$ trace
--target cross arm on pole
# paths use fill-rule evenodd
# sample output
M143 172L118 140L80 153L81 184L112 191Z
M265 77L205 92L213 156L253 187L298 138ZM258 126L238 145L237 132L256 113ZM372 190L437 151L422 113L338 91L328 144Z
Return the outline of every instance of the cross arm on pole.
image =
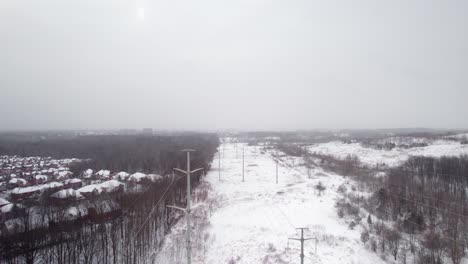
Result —
M184 152L194 152L197 150L191 149L184 149L180 151Z
M175 206L167 205L168 208L171 208L183 211L184 211L185 213L186 209L179 207Z
M174 168L174 170L182 173L187 174L187 172L183 170L176 168Z
M193 173L200 171L205 169L203 168L200 168L196 169L190 172Z

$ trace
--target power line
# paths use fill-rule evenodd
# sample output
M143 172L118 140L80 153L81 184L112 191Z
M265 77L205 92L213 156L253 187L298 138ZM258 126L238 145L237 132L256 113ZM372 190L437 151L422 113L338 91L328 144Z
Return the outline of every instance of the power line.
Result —
M130 204L127 208L127 210L135 205L136 203L142 196L148 192L150 188L154 186L154 184L150 184L147 188L136 197ZM179 179L175 180L177 181L181 179L180 177ZM174 178L174 175L173 176Z
M143 195L147 193L152 186L152 184L150 184L145 190L136 197L137 198L133 200L130 204L127 209L133 207L134 204L135 206L135 204Z
M143 222L138 229L138 230L134 236L128 241L127 246L128 247L133 241L134 243L138 235L141 231L143 227L149 219L149 218L154 211L154 210L163 200L174 183L178 181L180 178L176 180L174 178L174 174L173 176L170 183L166 189L163 194L150 211L150 212L146 218ZM119 250L118 249L119 252L125 256L127 255L125 254ZM134 202L140 198L142 196L140 196L135 199Z
M282 214L283 218L287 221L290 227L295 228L295 227L292 222L289 218L284 212L281 208L274 203L273 202L273 206L278 209L278 211ZM316 238L316 243L315 248L316 249L312 250L309 245L309 250L314 251L315 251L316 254L317 252L317 244L318 240ZM267 190L264 187L265 191Z
M148 215L140 226L140 227L134 236L134 240L136 238L141 231L143 227L149 219L152 214L154 211L154 210L160 203L166 195L167 193L173 185L175 181L173 176L171 182L166 189L163 194L154 206L153 206Z

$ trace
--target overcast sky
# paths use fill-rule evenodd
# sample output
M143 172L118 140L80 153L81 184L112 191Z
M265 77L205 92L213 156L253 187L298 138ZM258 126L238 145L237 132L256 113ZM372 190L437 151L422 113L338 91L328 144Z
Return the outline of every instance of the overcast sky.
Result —
M232 1L206 0L125 1L117 0L0 0L0 130L25 129L73 129L82 128L103 129L151 127L157 129L248 129L379 128L423 127L440 128L468 128L468 1L434 0L323 0L236 0Z

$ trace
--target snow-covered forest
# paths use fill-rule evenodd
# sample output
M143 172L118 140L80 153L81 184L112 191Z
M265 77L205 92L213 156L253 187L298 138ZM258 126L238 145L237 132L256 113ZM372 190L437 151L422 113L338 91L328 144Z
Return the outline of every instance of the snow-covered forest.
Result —
M14 153L30 156L44 155L59 158L66 156L79 157L87 162L73 164L71 168L76 174L74 179L92 184L86 186L60 190L69 179L57 183L54 192L41 187L46 184L29 187L2 190L0 222L0 263L144 263L149 253L159 246L165 235L179 217L166 209L166 205L185 202L185 184L179 176L173 175L172 168L184 166L185 156L180 150L188 146L198 150L191 163L208 171L218 143L217 137L213 135L190 134L184 135L156 137L126 136L98 136L76 137L70 139L33 141L25 140L13 144L2 142L0 147L6 154ZM35 173L34 169L25 171L22 166L17 165L13 168L2 166L3 173L14 168L17 173L13 179L22 179L29 184ZM33 195L13 196L20 190L27 194L28 189L42 189ZM203 173L195 174L192 183L196 187ZM96 168L109 168L109 170L102 170L92 173ZM11 174L3 176L1 180L11 178ZM14 158L23 163L25 159ZM131 174L121 170L132 172L141 171ZM57 180L54 174L51 179ZM89 168L84 171L79 168Z

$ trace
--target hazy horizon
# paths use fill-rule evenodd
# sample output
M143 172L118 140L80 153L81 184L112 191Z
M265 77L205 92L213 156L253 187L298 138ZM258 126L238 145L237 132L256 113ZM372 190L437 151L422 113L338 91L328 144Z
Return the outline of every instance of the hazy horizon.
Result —
M412 133L447 133L451 132L453 133L462 132L460 133L468 132L468 129L464 128L426 128L422 127L418 128L417 127L397 128L336 128L335 129L329 128L298 129L234 129L230 128L213 130L215 129L160 129L148 127L138 127L136 128L118 128L108 129L104 128L100 129L86 128L73 129L75 128L53 129L14 129L10 130L6 129L2 130L0 128L0 133L45 133L64 132L68 133L77 132L125 132L125 131L129 132L133 131L139 133L143 132L144 129L152 129L153 133L169 133L173 132L178 133L235 133L254 133L258 132L263 133L269 132L274 133L319 132L364 132L368 131L381 132Z
M150 127L156 130L195 130L199 131L240 130L284 131L322 129L369 129L402 128L468 129L468 3L464 1L395 1L377 2L369 0L299 1L280 2L260 0L179 2L106 0L101 1L7 0L0 3L0 89L2 100L0 104L0 131L29 130L117 129Z

